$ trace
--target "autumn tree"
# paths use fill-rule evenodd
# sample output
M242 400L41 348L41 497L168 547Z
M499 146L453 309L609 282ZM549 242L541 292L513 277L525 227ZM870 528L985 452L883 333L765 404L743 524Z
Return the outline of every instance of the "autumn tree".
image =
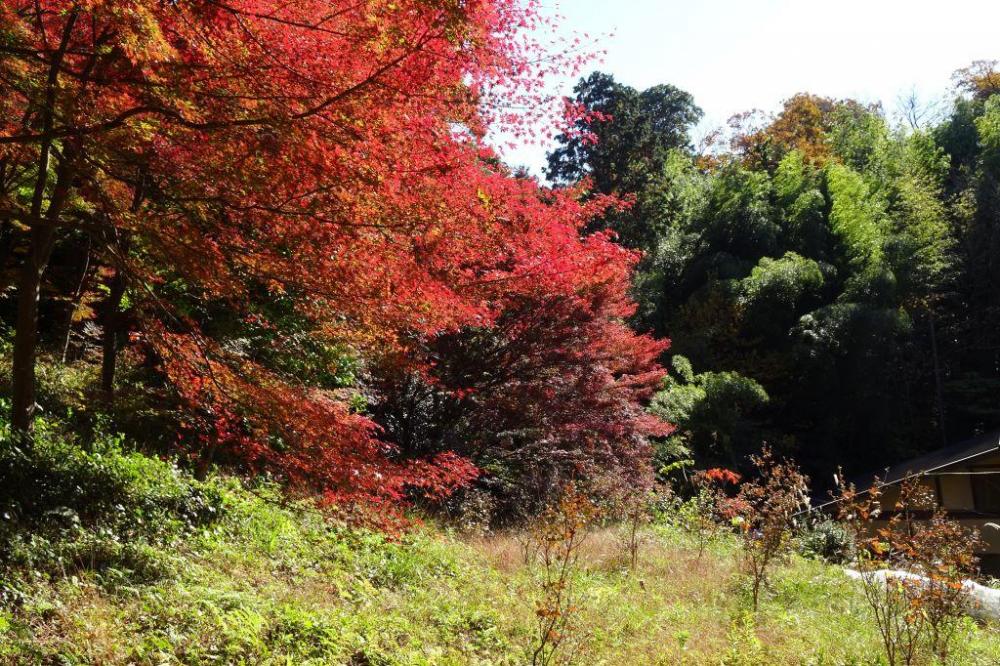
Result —
M636 308L628 294L630 274L637 257L602 234L580 237L589 218L564 199L567 190L540 197L534 186L498 181L504 188L489 190L491 204L510 211L502 202L513 195L522 210L546 209L553 224L548 234L535 236L534 259L525 263L530 279L506 280L489 285L499 311L493 326L466 327L421 340L424 368L408 369L390 360L375 370L373 414L404 450L416 452L457 451L475 461L482 473L479 483L498 499L498 518L510 520L542 508L568 480L587 481L593 487L598 479L637 484L650 477L651 438L670 432L666 422L642 409L664 375L656 361L668 343L636 334L623 322ZM530 224L539 215L525 213L517 223Z
M336 368L392 361L400 372L424 372L423 341L467 330L493 331L505 312L517 309L504 300L509 285L526 284L522 317L534 322L530 309L565 300L599 327L628 307L620 288L610 309L587 310L589 296L576 271L593 270L621 283L631 259L603 238L581 241L579 233L595 210L572 192L551 193L505 172L481 141L490 122L511 117L503 107L538 99L546 71L574 65L561 57L539 58L526 32L539 23L535 3L506 0L323 1L67 2L7 2L0 10L0 117L0 252L17 279L12 422L16 432L31 435L40 300L52 255L90 247L107 290L97 314L104 329L103 394L112 396L118 350L126 333L169 385L183 410L184 439L205 464L225 452L250 471L269 469L291 482L327 493L331 501L397 502L414 491L444 494L475 477L473 465L442 446L428 456L406 455L377 427L347 385L361 380ZM658 372L649 353L636 358L638 374ZM577 244L560 258L558 250L570 238ZM582 383L560 395L575 400ZM287 356L305 350L299 364Z
M549 154L546 175L559 184L574 184L584 178L589 178L595 191L604 194L627 195L639 192L652 183L664 168L673 151L690 149L690 130L704 115L690 94L667 83L641 91L618 82L610 74L595 72L576 84L570 106L578 113L573 129L556 137L559 146ZM611 212L604 220L605 225L618 233L623 243L631 247L646 249L652 238L648 224L652 221L639 200L639 208Z
M838 100L808 93L798 93L783 102L781 111L776 114L767 114L758 111L739 114L730 119L731 147L734 152L740 155L748 165L755 169L774 169L783 157L792 151L798 151L809 163L822 166L834 156L836 148L833 134L836 128L844 124L845 116L863 117L873 110L853 100Z

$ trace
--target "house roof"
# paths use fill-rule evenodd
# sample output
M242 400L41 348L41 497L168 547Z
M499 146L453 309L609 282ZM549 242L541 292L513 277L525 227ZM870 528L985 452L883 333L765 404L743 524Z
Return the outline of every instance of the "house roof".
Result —
M897 464L887 468L880 473L870 474L866 477L855 477L852 481L860 490L861 495L868 492L873 481L878 476L880 487L897 484L908 478L929 474L960 463L972 460L987 454L1000 451L1000 430L995 430L964 441ZM804 511L806 513L817 511L838 503L841 499L837 498L819 504Z
M996 430L945 448L939 449L919 457L891 466L878 475L882 485L892 485L900 482L907 478L929 473L994 452L1000 451L1000 430ZM860 488L870 484L874 474L865 479L857 479Z

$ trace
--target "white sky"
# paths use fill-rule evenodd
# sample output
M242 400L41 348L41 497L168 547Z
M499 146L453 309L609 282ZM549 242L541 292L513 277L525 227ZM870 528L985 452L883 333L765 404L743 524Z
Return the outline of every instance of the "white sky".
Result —
M867 102L882 101L887 112L895 111L898 97L915 89L923 100L940 98L950 90L952 72L978 59L1000 59L1000 0L822 0L564 0L557 6L553 0L545 0L546 8L563 14L562 31L602 35L595 44L609 54L591 68L611 72L620 82L642 89L661 83L670 83L690 92L707 115L702 130L723 124L730 115L754 108L774 110L789 96L804 91L835 97L851 97ZM551 143L502 151L509 163L526 165L538 174ZM570 95L575 79L553 82L557 94Z

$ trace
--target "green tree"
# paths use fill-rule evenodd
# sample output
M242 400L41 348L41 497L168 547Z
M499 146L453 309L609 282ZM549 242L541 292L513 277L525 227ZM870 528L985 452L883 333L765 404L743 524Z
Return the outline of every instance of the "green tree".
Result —
M575 85L573 102L585 112L576 123L575 132L558 136L556 140L561 145L548 156L547 176L556 183L573 184L586 177L592 180L594 190L604 194L628 194L641 192L663 172L674 151L690 149L689 130L703 115L690 94L670 85L660 85L641 91L617 82L610 74L595 72ZM605 220L605 225L615 230L626 246L647 248L653 239L641 200L636 207Z
M689 360L685 356L675 355L672 359L673 373L664 380L663 388L654 398L650 407L652 413L676 425L677 429L660 447L661 464L692 449L704 457L711 457L728 465L737 465L743 456L759 447L760 442L756 440L757 427L753 417L769 400L768 394L761 385L752 379L731 371L695 373Z

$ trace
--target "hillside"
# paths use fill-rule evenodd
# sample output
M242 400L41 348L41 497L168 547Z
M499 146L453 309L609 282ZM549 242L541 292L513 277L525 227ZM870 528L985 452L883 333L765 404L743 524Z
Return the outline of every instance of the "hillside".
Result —
M7 504L0 589L0 664L525 664L536 637L537 566L525 567L519 534L462 535L424 523L395 538L332 523L310 503L289 501L275 488L263 484L248 488L231 478L216 477L199 484L162 461L120 451L120 443L104 441L85 454L52 437L32 453L40 492L15 515ZM797 555L778 573L757 614L750 612L749 593L735 567L734 543L726 536L711 544L700 559L695 539L663 516L646 531L636 571L630 571L616 527L597 528L585 542L575 579L581 593L564 654L583 664L878 664L879 642L860 591L834 566ZM1000 627L963 624L952 664L995 664L1000 657ZM70 501L91 508L86 516L64 508Z

